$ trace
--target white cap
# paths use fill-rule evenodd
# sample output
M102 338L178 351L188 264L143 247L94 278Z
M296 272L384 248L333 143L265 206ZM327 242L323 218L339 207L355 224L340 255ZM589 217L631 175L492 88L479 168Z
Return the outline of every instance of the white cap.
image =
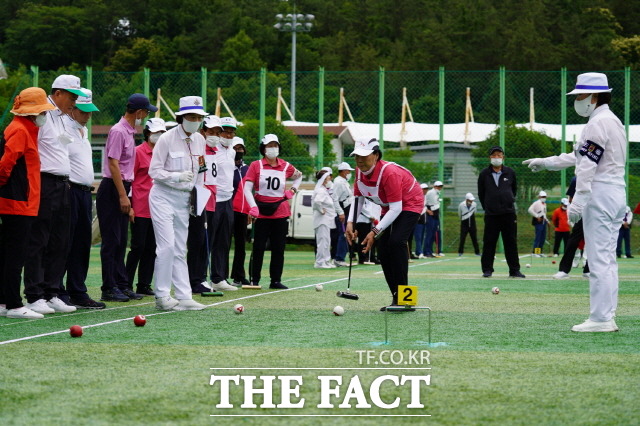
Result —
M84 112L95 112L100 110L93 104L92 99L92 91L86 88L82 88L84 95L77 97L75 104L78 109Z
M379 150L379 144L378 140L374 138L372 139L364 138L366 139L360 139L355 141L354 151L349 155L351 156L355 155L362 156L367 156L374 152L374 150L377 146Z
M472 193L467 193L465 197L466 200L471 200L471 201L475 200L475 198Z
M422 183L421 185L420 183L420 188L424 189L428 189L429 188L428 184L424 183Z
M589 93L597 93L610 92L613 90L608 85L608 80L606 74L591 72L589 73L585 73L578 75L575 87L571 92L567 93L567 95L575 95Z
M433 187L442 186L443 186L443 183L440 181L436 181L433 185Z
M179 115L183 115L193 113L204 116L209 115L204 110L202 98L198 96L188 96L180 98L179 103L179 110L174 114Z
M326 171L330 174L333 174L333 172L331 168L332 167L324 167L320 170L322 171Z
M547 193L546 192L542 190L542 191L539 192L538 197L547 197Z
M232 141L232 145L231 146L232 148L236 146L237 145L242 145L246 149L244 141L244 139L239 137L235 136Z
M276 143L280 144L278 137L274 134L266 134L262 139L261 143L265 145L266 145L271 142L278 142Z
M160 118L149 118L145 124L145 128L149 130L151 133L155 133L161 131L166 131L166 124L164 120Z
M569 201L567 197L561 199L561 204L565 205L565 206L569 205Z
M59 75L54 81L52 85L52 89L63 89L68 91L76 95L81 96L86 96L81 87L81 83L80 78L73 75Z
M339 164L337 168L339 172L340 171L347 170L353 171L354 170L347 162L343 162Z
M234 118L230 117L224 117L220 119L222 128L223 127L233 127L235 130L237 127L237 122Z
M207 128L222 127L221 124L221 120L218 116L214 115L210 115L206 117L205 117L203 121L203 126Z

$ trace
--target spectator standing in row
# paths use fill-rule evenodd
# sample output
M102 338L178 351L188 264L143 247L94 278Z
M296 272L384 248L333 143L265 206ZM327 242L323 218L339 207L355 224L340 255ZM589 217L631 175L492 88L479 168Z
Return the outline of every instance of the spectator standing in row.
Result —
M131 224L131 236L130 249L126 261L126 269L130 287L132 288L137 269L137 277L136 294L153 296L152 283L154 269L156 245L155 238L149 205L149 195L153 182L148 173L154 147L162 134L166 132L166 125L164 120L160 118L150 118L146 123L143 132L144 142L136 147L136 152L134 166L134 179L132 183L131 198L131 205L134 212L134 218Z
M237 287L242 287L242 285L250 285L250 283L246 278L244 265L246 258L246 248L249 206L245 203L242 185L241 183L248 170L248 166L244 163L243 158L246 153L246 147L243 139L239 137L234 137L232 147L235 152L235 156L234 160L235 166L233 181L234 190L232 199L234 214L234 226L233 230L234 246L234 254L231 272L230 276L233 281L233 285Z
M569 203L568 198L562 198L560 207L555 209L552 215L552 220L555 230L554 246L553 249L554 257L558 257L559 255L560 244L563 243L563 252L566 252L571 229L568 221L567 210Z
M331 263L330 245L331 243L330 230L336 227L335 219L336 215L333 198L329 192L328 183L331 182L332 172L331 167L326 167L317 172L316 177L317 181L314 190L312 199L313 223L315 233L316 247L316 256L314 268L334 268L337 266Z
M345 217L347 217L353 199L353 195L351 187L349 183L351 172L355 170L346 162L343 162L338 165L338 175L332 180L333 186L331 189L334 197L337 201L342 212L342 215L336 210L335 223L337 235L337 240L335 258L335 266L347 266L346 257L348 250L348 245L344 236L345 224Z
M532 203L528 209L529 214L532 216L532 224L535 229L535 237L532 251L536 257L544 257L543 250L546 238L547 220L547 208L546 203L547 195L545 191L540 191L538 195L538 199ZM539 251L539 253L535 252Z
M440 195L443 185L442 181L436 181L427 193L425 197L426 201L427 214L426 223L426 238L424 252L424 257L439 257L444 256L441 247L442 247L440 223ZM436 247L435 256L433 250L434 242Z
M633 258L631 253L630 240L630 231L631 225L633 218L633 214L629 206L626 206L625 215L623 219L622 225L620 228L617 243L616 254L619 259L622 255L622 245L624 241L624 244L626 258Z
M47 120L47 112L56 108L48 101L45 91L36 87L31 87L21 91L15 99L11 113L15 116L4 132L0 156L0 218L2 222L2 230L0 234L0 315L12 318L37 319L43 318L43 312L38 312L24 306L20 294L21 275L25 263L32 226L37 217L40 203L41 178L40 167L40 158L38 152L38 130ZM48 308L46 301L43 306Z
M464 201L461 202L458 207L458 214L460 221L460 240L458 250L458 256L462 256L464 252L464 247L467 234L469 235L473 245L475 255L480 257L480 252L477 237L477 230L475 218L475 214L477 210L477 205L475 201L475 198L472 193L467 193Z
M415 251L409 256L412 258L424 258L424 251L426 232L427 211L426 202L426 196L429 190L428 184L423 183L419 186L422 190L423 196L425 196L425 204L415 227L414 233Z

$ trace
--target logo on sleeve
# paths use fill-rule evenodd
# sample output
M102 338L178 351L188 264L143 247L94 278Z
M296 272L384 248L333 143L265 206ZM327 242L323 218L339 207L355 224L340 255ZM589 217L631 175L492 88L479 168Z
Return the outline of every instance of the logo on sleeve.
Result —
M604 148L592 141L586 140L578 151L579 155L585 156L592 161L598 164L604 152Z

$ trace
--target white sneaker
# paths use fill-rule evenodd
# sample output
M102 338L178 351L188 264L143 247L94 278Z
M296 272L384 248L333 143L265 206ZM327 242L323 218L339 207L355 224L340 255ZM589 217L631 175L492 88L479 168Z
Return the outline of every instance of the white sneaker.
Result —
M417 257L420 259L424 259L427 257L423 254L421 254Z
M580 257L578 256L576 256L572 262L572 266L573 268L577 268L579 264L580 260Z
M36 312L25 307L20 308L12 309L8 310L6 314L7 318L21 319L41 319L45 316Z
M8 311L5 304L0 304L0 316L7 316L7 311Z
M60 299L57 297L55 297L50 300L46 302L48 306L56 312L65 313L75 312L78 309L74 306L72 306L68 305Z
M44 299L40 299L35 302L31 303L25 305L25 307L37 313L44 314L52 314L56 312L55 310L50 307Z
M553 257L559 257L559 255L558 254L554 254Z
M197 302L192 299L183 299L185 300L180 300L179 299L178 304L173 307L173 310L177 311L192 310L201 310L205 309L206 306Z
M560 271L553 275L554 280L555 279L565 279L569 278L569 274L566 273L562 271Z
M438 253L438 256L441 257L445 257L445 254L443 253Z
M205 280L206 281L204 281L200 284L209 290L212 290L212 288L209 282Z
M170 296L167 296L163 297L156 297L156 308L159 310L164 310L166 311L171 310L176 306L177 306L179 302L175 299Z
M585 278L590 278L590 272L586 272L588 273L584 273L581 275Z
M327 262L326 265L329 268L337 268L337 266L332 262Z
M211 288L212 286L212 290L217 291L236 291L239 289L238 288L229 284L226 280L223 280L217 283L212 283Z
M613 318L610 321L598 322L588 319L581 324L573 326L570 331L579 332L615 332L619 330Z
M350 265L347 262L343 261L335 261L335 265L341 267L347 267Z

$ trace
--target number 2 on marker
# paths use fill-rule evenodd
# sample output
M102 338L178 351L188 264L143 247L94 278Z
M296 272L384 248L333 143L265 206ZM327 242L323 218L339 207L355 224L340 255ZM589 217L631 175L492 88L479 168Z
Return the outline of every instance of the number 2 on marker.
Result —
M398 305L408 305L413 306L417 305L418 297L418 286L413 286L408 285L406 286L398 286Z

